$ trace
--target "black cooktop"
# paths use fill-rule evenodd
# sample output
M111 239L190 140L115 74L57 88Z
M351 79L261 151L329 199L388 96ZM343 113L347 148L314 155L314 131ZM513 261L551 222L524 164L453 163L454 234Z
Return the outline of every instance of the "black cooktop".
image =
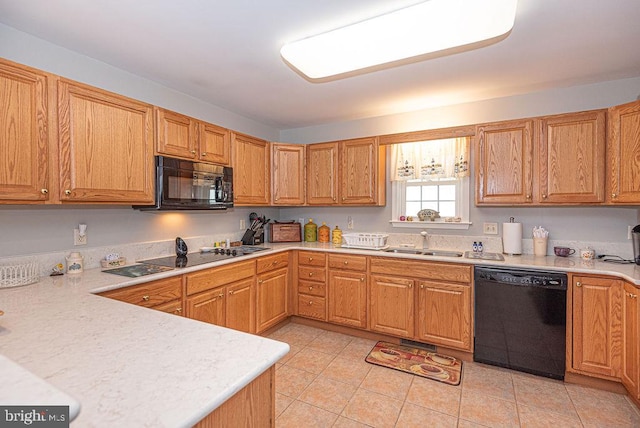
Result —
M228 248L214 248L210 251L190 253L185 256L170 256L145 260L139 260L138 263L179 268L184 268L228 259L237 258L260 251L268 250L270 249L265 247L245 246Z

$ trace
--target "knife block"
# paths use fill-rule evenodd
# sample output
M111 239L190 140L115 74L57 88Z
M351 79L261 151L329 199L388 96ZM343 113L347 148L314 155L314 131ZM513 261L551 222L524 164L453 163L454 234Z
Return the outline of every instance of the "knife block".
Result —
M264 242L264 228L260 228L256 230L247 229L244 234L242 238L242 245L258 245Z

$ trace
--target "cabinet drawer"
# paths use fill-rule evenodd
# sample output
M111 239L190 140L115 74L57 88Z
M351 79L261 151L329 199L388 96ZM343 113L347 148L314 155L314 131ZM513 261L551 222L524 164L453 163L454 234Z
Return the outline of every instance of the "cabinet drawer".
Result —
M305 251L298 251L298 261L299 265L316 266L320 266L325 267L326 257L324 253Z
M304 317L312 318L322 320L326 320L326 302L325 298L321 297L306 295L298 295L298 315Z
M190 295L234 282L255 275L255 259L250 261L240 262L187 274L187 294Z
M121 301L147 307L152 307L181 298L182 294L182 276L175 276L177 277L154 281L143 284L105 292L99 295Z
M289 252L283 252L275 254L269 256L261 257L257 260L257 274L265 272L278 268L286 267L288 264Z
M175 300L155 306L151 309L153 309L173 314L181 316L183 315L182 303L181 300Z
M298 266L298 280L308 280L322 282L326 282L326 269L323 267L318 267Z
M315 282L311 281L299 280L298 285L298 294L305 294L323 297L327 296L326 295L326 286L325 282Z
M446 263L426 261L411 261L399 259L394 259L378 257L371 257L371 273L378 273L388 275L395 275L405 277L414 277L424 279L432 279L446 281L465 283L469 284L471 280L471 265L462 265L451 263Z
M347 255L340 255L330 254L329 257L329 267L335 269L345 269L359 271L366 271L367 263L367 256Z

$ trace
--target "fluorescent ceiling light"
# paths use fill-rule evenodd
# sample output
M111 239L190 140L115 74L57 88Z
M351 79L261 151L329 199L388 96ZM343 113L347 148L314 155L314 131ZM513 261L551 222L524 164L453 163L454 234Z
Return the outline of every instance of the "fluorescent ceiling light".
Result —
M458 52L466 47L476 48L483 45L509 33L514 24L517 0L432 0L344 27L284 45L281 50L282 58L310 79L321 79L409 59L422 59L427 54Z

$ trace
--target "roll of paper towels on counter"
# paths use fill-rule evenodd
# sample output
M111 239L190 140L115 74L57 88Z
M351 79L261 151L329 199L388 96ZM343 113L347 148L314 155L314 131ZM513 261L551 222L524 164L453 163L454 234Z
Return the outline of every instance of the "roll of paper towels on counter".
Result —
M503 223L503 251L505 254L516 255L522 254L522 223L508 222L510 223Z

